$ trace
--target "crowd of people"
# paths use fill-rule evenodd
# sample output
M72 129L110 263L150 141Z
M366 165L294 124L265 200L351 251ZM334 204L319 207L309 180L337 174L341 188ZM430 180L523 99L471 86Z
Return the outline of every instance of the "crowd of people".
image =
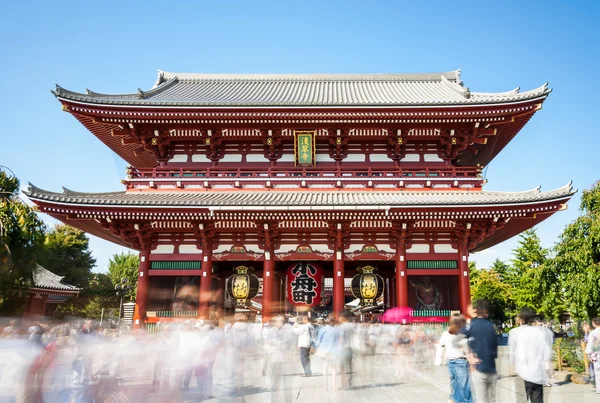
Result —
M375 365L386 369L398 383L406 382L413 370L420 365L448 365L450 391L449 401L455 403L496 402L498 339L496 331L488 317L489 307L486 301L475 301L468 317L453 314L447 326L356 323L351 313L312 320L309 316L275 317L267 323L250 323L245 315L238 314L227 323L217 324L199 320L163 323L154 333L128 332L105 329L90 321L50 325L42 322L22 323L11 321L2 331L3 340L0 344L0 398L14 395L16 402L42 402L153 401L152 397L168 396L169 401L201 401L210 397L233 398L248 394L249 380L262 379L261 383L275 401L292 401L291 375L311 377L317 372L323 376L316 380L326 392L352 389L357 378L374 379ZM551 367L553 335L531 310L522 310L518 316L519 326L509 332L510 360L516 373L515 384L523 401L543 402L543 385L547 383ZM592 360L591 371L596 370L596 383L599 387L600 319L593 319L594 330L586 330L586 351Z

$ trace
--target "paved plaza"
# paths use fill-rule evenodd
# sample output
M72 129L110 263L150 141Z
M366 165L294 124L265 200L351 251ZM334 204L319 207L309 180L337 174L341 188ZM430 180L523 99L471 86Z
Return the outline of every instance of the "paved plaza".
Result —
M205 402L218 402L233 401L250 403L255 402L383 402L412 403L447 402L449 390L447 367L435 367L429 363L399 362L396 357L385 354L356 358L353 379L353 387L349 390L325 391L320 359L313 355L313 376L308 378L302 376L300 361L286 364L284 380L284 390L273 392L269 390L269 379L261 374L262 362L249 357L244 364L245 385L237 397L231 396L227 383L226 374L215 368L215 389L212 398ZM568 383L544 388L545 403L575 403L600 402L600 395L596 395L590 386ZM497 389L499 403L524 402L523 397L516 393L515 377L509 375L510 370L506 358L500 357L499 362L500 378ZM197 401L192 386L189 391L175 398L171 393L157 393L148 399L152 402L174 401L169 398L184 402ZM500 355L505 355L506 351L502 350Z
M175 387L175 371L171 372L170 386L151 393L152 375L154 364L154 354L138 355L138 359L128 359L124 366L122 374L124 382L120 390L126 398L118 401L141 403L186 402L338 402L348 403L357 402L446 403L449 392L447 367L432 366L433 358L431 352L424 352L419 363L411 356L403 359L397 355L382 352L372 355L356 357L353 361L352 386L349 390L325 390L321 360L316 356L312 356L313 377L303 377L299 356L295 351L291 351L283 368L282 382L277 390L272 391L270 377L262 375L264 356L260 352L247 356L226 354L224 352L218 356L214 369L214 387L211 398L203 400L193 378L188 390L183 391ZM600 403L600 395L595 394L591 386L566 383L544 388L545 403ZM506 347L501 347L498 363L500 377L497 388L498 403L525 403L524 397L516 392L515 378L511 373L506 356ZM0 402L14 402L16 394L15 384L7 383L8 366L14 366L16 362L8 357L10 351L4 350L0 356L1 370L4 374L0 383ZM62 373L66 379L71 377L72 357L65 356L53 365L51 377L58 379ZM56 403L69 401L68 392L74 388L65 384L60 391L55 388L56 394L50 392L44 394L43 402ZM234 391L233 373L243 378L243 386ZM142 348L136 354L146 350Z

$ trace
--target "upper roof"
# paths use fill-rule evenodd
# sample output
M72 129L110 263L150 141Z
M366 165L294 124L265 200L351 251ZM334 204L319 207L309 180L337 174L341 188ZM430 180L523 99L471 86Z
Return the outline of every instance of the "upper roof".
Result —
M81 290L80 288L67 284L62 283L63 276L59 276L46 269L38 264L36 264L36 267L33 273L34 288L41 288L46 289L66 291L77 292Z
M418 206L460 206L517 204L555 200L572 196L575 192L570 183L558 189L541 193L539 188L524 192L464 191L355 191L251 191L225 192L221 191L179 192L148 191L144 192L82 193L65 190L61 193L51 192L40 189L30 184L25 194L33 200L49 202L92 206L143 207L179 206L183 208L190 207L196 208L201 207L215 209L221 208L247 210L267 208L268 209L307 209L329 207L334 208L351 209L361 206L413 207Z
M54 94L60 99L93 104L130 106L227 107L369 107L471 105L480 105L523 101L547 96L550 90L546 84L530 91L520 92L518 88L508 92L496 93L473 92L462 84L459 70L443 73L399 74L202 74L159 72L157 81L150 90L129 94L101 94L89 90L84 94L67 90L57 85Z

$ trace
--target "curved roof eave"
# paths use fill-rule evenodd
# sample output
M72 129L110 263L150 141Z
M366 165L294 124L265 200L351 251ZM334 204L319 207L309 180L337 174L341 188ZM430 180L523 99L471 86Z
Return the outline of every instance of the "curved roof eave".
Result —
M99 105L119 106L124 108L137 107L152 108L161 107L171 108L175 107L218 108L331 108L448 107L457 106L461 107L512 104L547 96L550 92L546 84L535 89L519 93L518 89L507 92L495 93L471 92L469 88L464 87L460 79L460 70L446 73L402 74L332 74L328 75L314 74L216 74L168 73L159 70L158 78L152 89L145 91L138 89L137 93L108 95L90 91L84 94L65 89L57 85L53 93L60 101ZM294 82L319 82L333 86L332 91L349 91L359 93L358 98L352 97L352 101L345 102L346 97L332 94L332 98L323 100L321 96L310 91L300 97L297 93ZM384 86L391 97L366 96L359 85L368 85L371 81L377 88ZM285 92L286 97L273 99L271 95L273 86L278 87L281 85L289 87ZM231 96L231 88L242 90L243 98ZM255 82L262 82L261 89L249 91L248 84L252 89ZM174 89L167 94L159 96L169 89ZM172 87L181 82L181 87Z

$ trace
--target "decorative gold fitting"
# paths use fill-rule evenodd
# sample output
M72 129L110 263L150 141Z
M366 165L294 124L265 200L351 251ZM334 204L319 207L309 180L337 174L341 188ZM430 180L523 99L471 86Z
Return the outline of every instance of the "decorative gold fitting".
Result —
M267 141L267 145L269 145L269 146L273 144L273 142L272 138L268 138Z
M71 113L70 112L69 105L63 104L62 105L62 111L67 112Z
M456 145L457 143L456 138L452 138L451 143L452 145Z
M211 142L210 138L206 138L205 140L205 144L208 145L212 144L211 143Z
M337 145L341 145L342 141L341 138L336 138L336 143Z
M398 144L401 144L399 145L403 144L403 139L402 138L398 138Z
M151 144L153 145L157 145L157 140L156 138L152 138L151 140Z

